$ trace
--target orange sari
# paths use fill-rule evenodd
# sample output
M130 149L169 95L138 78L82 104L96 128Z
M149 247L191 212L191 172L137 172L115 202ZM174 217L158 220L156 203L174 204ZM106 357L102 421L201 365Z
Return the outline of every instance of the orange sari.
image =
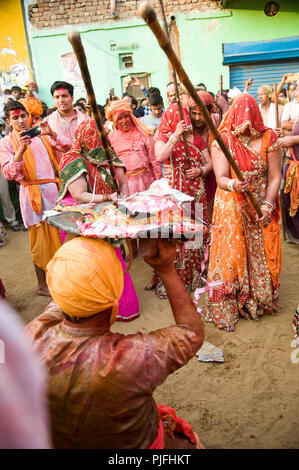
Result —
M218 328L228 331L233 331L240 315L248 319L256 319L266 313L273 314L278 306L279 273L281 269L280 214L279 200L276 201L277 206L272 215L271 221L267 228L261 226L255 219L255 212L247 196L242 193L230 192L217 188L215 199L213 215L213 240L211 245L208 278L208 283L221 280L223 284L213 288L213 292L209 293L207 299L207 311L203 314L206 321L215 322ZM264 126L256 101L250 94L243 94L237 97L225 118L219 130L244 176L249 180L252 191L260 206L265 197L267 182L267 153L278 148L277 137L273 131ZM239 135L248 127L252 136L262 137L261 150L259 154L246 147ZM237 177L231 169L231 178Z

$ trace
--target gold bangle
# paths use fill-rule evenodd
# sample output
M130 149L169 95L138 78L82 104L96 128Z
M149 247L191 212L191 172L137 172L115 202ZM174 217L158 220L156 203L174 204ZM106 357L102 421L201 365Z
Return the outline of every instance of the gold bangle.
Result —
M176 145L178 142L179 138L174 134L173 134L169 137L169 141L174 145Z

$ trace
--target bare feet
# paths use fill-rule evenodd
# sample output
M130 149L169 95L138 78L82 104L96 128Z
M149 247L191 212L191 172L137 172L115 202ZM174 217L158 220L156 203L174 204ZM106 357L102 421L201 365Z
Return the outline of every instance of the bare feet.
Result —
M51 295L47 287L42 287L44 288L39 287L37 290L37 294L43 296L47 296L51 297Z

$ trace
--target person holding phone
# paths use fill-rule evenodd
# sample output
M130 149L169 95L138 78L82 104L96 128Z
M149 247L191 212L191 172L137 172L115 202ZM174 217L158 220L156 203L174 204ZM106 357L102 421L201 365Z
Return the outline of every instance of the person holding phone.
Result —
M55 206L58 195L58 161L55 153L56 149L60 151L64 148L65 138L56 134L47 123L40 123L40 136L30 137L27 111L21 103L14 101L6 104L4 108L7 124L12 128L12 132L0 141L0 163L4 177L9 180L14 180L20 183L20 206L24 225L29 228L30 248L38 283L37 294L42 295L49 295L45 277L45 267L61 244L59 233L57 229L43 222L43 214L45 210L51 209ZM35 128L33 134L39 133Z

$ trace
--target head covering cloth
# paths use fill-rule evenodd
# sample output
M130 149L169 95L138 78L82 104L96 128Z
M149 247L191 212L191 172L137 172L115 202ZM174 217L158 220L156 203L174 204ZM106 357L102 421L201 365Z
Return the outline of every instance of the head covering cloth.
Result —
M18 101L24 106L26 110L29 115L29 119L28 122L30 128L33 122L33 118L39 118L43 112L42 104L41 103L37 98L33 97L29 97L27 98L23 98Z
M110 320L110 324L114 323L118 312L119 302L124 286L124 276L122 267L114 248L106 241L99 239L93 239L81 237L77 237L72 240L62 245L57 251L52 259L47 266L47 282L51 295L54 300L69 317L89 317L112 308Z
M197 94L204 103L207 106L211 105L211 108L209 112L212 113L216 112L216 108L214 103L214 99L211 94L205 91L197 91ZM189 110L193 107L198 107L197 103L194 100L191 96L190 96L187 102Z
M220 131L221 136L230 149L235 159L238 163L240 170L243 171L251 170L252 152L243 145L237 137L243 134L248 129L252 137L255 138L261 137L267 131L272 131L269 141L269 147L271 147L278 139L277 135L269 128L264 125L262 116L257 102L253 96L247 93L242 93L236 97L224 118L218 130Z
M124 113L129 113L133 123L143 135L147 136L152 134L151 130L141 121L135 117L131 108L126 101L124 99L120 100L112 101L110 105L106 109L106 115L108 120L113 122L116 129L117 127L117 122L120 115Z
M171 134L174 133L179 122L181 121L179 112L178 103L173 103L175 104L170 105L163 114L160 122L158 134L158 140L162 141L167 143ZM181 109L182 107L183 119L187 125L191 125L191 121L190 119L189 112L186 107L182 104Z

